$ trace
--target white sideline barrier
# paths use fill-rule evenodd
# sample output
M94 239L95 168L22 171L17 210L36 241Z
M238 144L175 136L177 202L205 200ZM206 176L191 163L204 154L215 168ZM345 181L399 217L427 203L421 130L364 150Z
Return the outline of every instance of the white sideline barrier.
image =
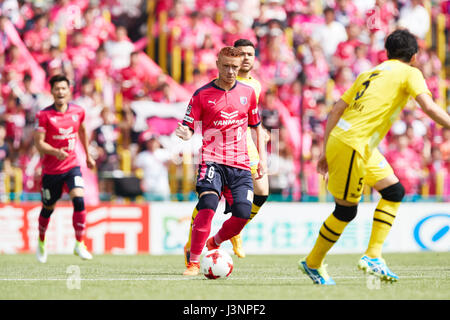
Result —
M242 234L244 247L247 254L304 254L309 252L313 246L322 223L334 209L334 203L282 203L268 202L262 208L258 214L245 228ZM450 203L403 203L400 207L396 220L386 241L383 252L416 252L425 250L442 251L450 251ZM180 254L187 239L187 232L195 203L151 203L151 225L150 229L151 239L150 251L154 254ZM377 203L361 203L358 208L358 215L347 227L330 253L363 253L369 241L373 215ZM223 214L223 203L221 203L213 220L212 235L219 229L223 221L230 216ZM222 245L227 251L232 252L231 245L229 241Z
M195 202L153 202L148 204L132 205L105 204L88 207L86 237L86 246L95 254L109 253L118 254L182 254L184 245L187 240L190 221ZM244 247L247 254L304 254L309 252L313 246L322 223L334 209L334 203L284 203L268 202L262 208L259 213L245 228L242 234ZM384 252L417 252L425 250L450 251L450 203L403 203L400 207L398 214L384 247ZM21 204L0 205L0 253L19 253L34 252L37 244L40 203L25 203ZM375 203L361 203L356 217L347 227L330 253L363 253L369 240ZM71 217L73 210L71 204L58 205L52 216L47 234L47 246L50 253L71 254L74 242L74 234ZM224 203L221 202L213 220L211 235L215 234L230 214L223 215ZM231 245L228 240L221 247L232 253Z

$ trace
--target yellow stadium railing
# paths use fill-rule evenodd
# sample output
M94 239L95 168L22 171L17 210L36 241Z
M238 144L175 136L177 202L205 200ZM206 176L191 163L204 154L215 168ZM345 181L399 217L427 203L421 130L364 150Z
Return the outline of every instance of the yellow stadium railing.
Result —
M15 195L14 202L19 203L20 201L21 195L23 191L23 173L22 168L14 168L14 193Z
M214 19L216 24L218 25L222 25L223 19L223 12L221 10L217 10L215 14L215 15Z
M158 60L160 68L162 69L164 73L167 73L167 32L166 27L167 29L167 23L168 15L167 11L161 11L159 14L159 24L158 47Z
M330 106L334 104L333 92L334 90L335 84L334 80L330 78L327 82L326 85L326 96L325 94L326 104L328 106Z
M118 147L118 152L120 159L120 168L123 173L128 176L129 175L131 174L132 170L132 166L131 151L128 149L122 147Z
M424 198L428 198L430 195L430 187L428 179L424 179L424 180L421 186L421 190L420 192L422 197ZM424 177L428 177L429 175L429 170L426 168L425 167L422 171L423 178Z
M444 189L445 173L443 170L440 170L436 175L436 198L440 200L443 198Z
M102 11L102 15L105 21L110 23L111 21L111 14L109 10L107 9L106 9Z
M183 153L182 172L182 192L184 199L184 200L188 200L188 195L193 189L193 185L192 181L194 181L193 174L192 165L192 153L187 151Z
M432 47L433 41L433 23L432 18L431 5L430 1L425 1L424 4L424 6L427 10L428 14L430 18L430 27L425 37L425 41L428 48Z
M192 83L193 81L194 61L194 53L192 49L189 49L185 51L184 62L184 72L185 70L184 77L184 82L187 83Z
M20 203L21 196L23 192L23 169L21 168L12 168L12 176L8 174L4 174L4 192L6 196L4 197L3 202L7 203L10 202L10 195L12 191L14 194L14 202L18 203L19 201Z
M3 180L4 186L4 197L2 194L2 202L7 203L9 203L10 199L11 185L11 179L9 175L5 173L4 174L4 182Z
M119 88L115 95L115 109L117 120L120 121L122 120L123 100L123 96L121 92L120 93L120 88Z
M314 0L314 10L315 14L320 15L324 14L323 13L323 1L321 0Z
M445 25L446 21L445 16L444 14L439 14L437 15L436 24L436 34L437 50L438 56L443 66L444 65L445 65L446 52L446 48L447 44L446 45L445 29ZM443 72L446 68L442 68Z
M181 47L178 42L179 41L173 41L173 44L171 56L171 75L174 80L179 83L180 83L181 79L181 67L182 63L181 58L182 60L182 52ZM172 39L178 39L178 38L181 33L181 29L178 27L174 27L172 31Z
M153 30L155 23L155 10L156 0L148 0L147 3L147 12L148 16L147 25L147 34L148 40L147 51L147 55L153 60L155 60L155 49L154 28Z
M100 79L95 79L94 82L95 91L99 93L101 93L103 91L103 87L102 82Z
M440 93L440 105L445 109L447 105L447 95L446 72L445 62L446 58L446 51L447 45L445 33L446 23L446 19L444 14L438 14L436 21L436 41L437 53L440 60L442 64L440 79L439 87Z
M294 36L293 29L291 27L287 27L285 30L285 35L286 41L289 47L290 48L292 49L294 45Z
M67 45L67 30L65 28L61 28L59 31L59 49L62 51L66 49Z
M178 168L176 164L172 162L170 162L168 166L169 184L170 190L172 195L174 195L178 193L178 181L177 168Z

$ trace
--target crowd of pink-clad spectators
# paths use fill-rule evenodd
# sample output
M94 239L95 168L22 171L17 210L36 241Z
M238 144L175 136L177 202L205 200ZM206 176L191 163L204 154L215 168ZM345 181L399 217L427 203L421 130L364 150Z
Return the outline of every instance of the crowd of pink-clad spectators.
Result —
M384 41L387 34L399 27L407 28L418 37L420 47L416 66L421 69L435 100L442 99L441 62L435 51L427 45L426 37L431 27L429 13L420 0L327 0L319 1L297 0L155 0L153 10L156 19L152 31L156 41L162 31L168 32L168 62L176 45L181 46L183 59L189 49L194 52L193 82L186 83L184 73L181 85L190 94L216 76L216 56L220 48L242 38L250 39L256 46L256 61L253 74L262 84L260 107L263 126L280 137L277 151L269 155L270 186L273 192L292 195L299 200L303 194L318 196L320 192L320 178L315 172L315 165L320 152L327 113L332 105L349 87L360 72L367 70L385 60ZM140 65L140 56L146 45L147 31L147 1L98 0L94 1L84 0L32 1L0 0L0 23L1 121L5 134L0 129L0 165L5 172L11 165L24 168L24 191L38 191L38 184L31 168L38 166L38 156L31 142L35 113L48 100L46 81L36 81L36 75L40 69L45 80L57 73L66 73L74 84L74 101L87 109L88 128L92 133L92 145L100 169L117 170L117 133L122 132L122 143L139 142L139 133L134 129L132 112L125 107L119 119L114 121L110 111L115 109L116 92L121 92L126 106L128 101L141 100L170 103L178 101L174 87L168 84L164 75L149 75ZM380 147L410 195L435 194L450 196L450 132L437 127L411 101ZM450 1L431 1L431 15L445 14L448 28L450 24ZM24 48L7 34L12 25L31 56L24 55ZM168 20L161 31L157 20L161 12L167 12Z

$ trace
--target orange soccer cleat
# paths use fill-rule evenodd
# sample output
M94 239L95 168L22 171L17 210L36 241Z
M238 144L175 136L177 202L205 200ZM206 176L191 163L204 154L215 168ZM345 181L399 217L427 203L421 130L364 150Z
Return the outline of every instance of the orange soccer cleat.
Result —
M185 276L195 276L199 274L200 268L200 264L197 262L190 262L187 267L183 274Z

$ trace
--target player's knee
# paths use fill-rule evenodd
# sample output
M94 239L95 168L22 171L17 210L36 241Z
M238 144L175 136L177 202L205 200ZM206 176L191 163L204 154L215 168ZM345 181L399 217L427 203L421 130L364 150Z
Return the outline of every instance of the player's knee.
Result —
M401 202L405 194L405 190L403 186L399 181L398 183L394 184L379 191L383 199L393 202Z
M349 222L353 220L356 217L357 213L357 205L353 206L343 206L336 203L335 209L333 213L334 216L338 219L345 222Z
M252 205L253 204L248 201L244 201L246 202L239 202L233 203L232 208L232 215L238 218L247 219L249 219L251 214Z
M50 218L51 214L54 212L54 208L52 207L42 207L40 214L40 216L44 217L45 218Z
M83 197L74 197L72 200L73 205L74 209L74 211L79 212L83 211L85 210L85 206L84 199Z
M205 209L209 209L215 211L217 208L219 202L219 198L217 194L215 193L202 194L197 205L197 208L199 211Z

